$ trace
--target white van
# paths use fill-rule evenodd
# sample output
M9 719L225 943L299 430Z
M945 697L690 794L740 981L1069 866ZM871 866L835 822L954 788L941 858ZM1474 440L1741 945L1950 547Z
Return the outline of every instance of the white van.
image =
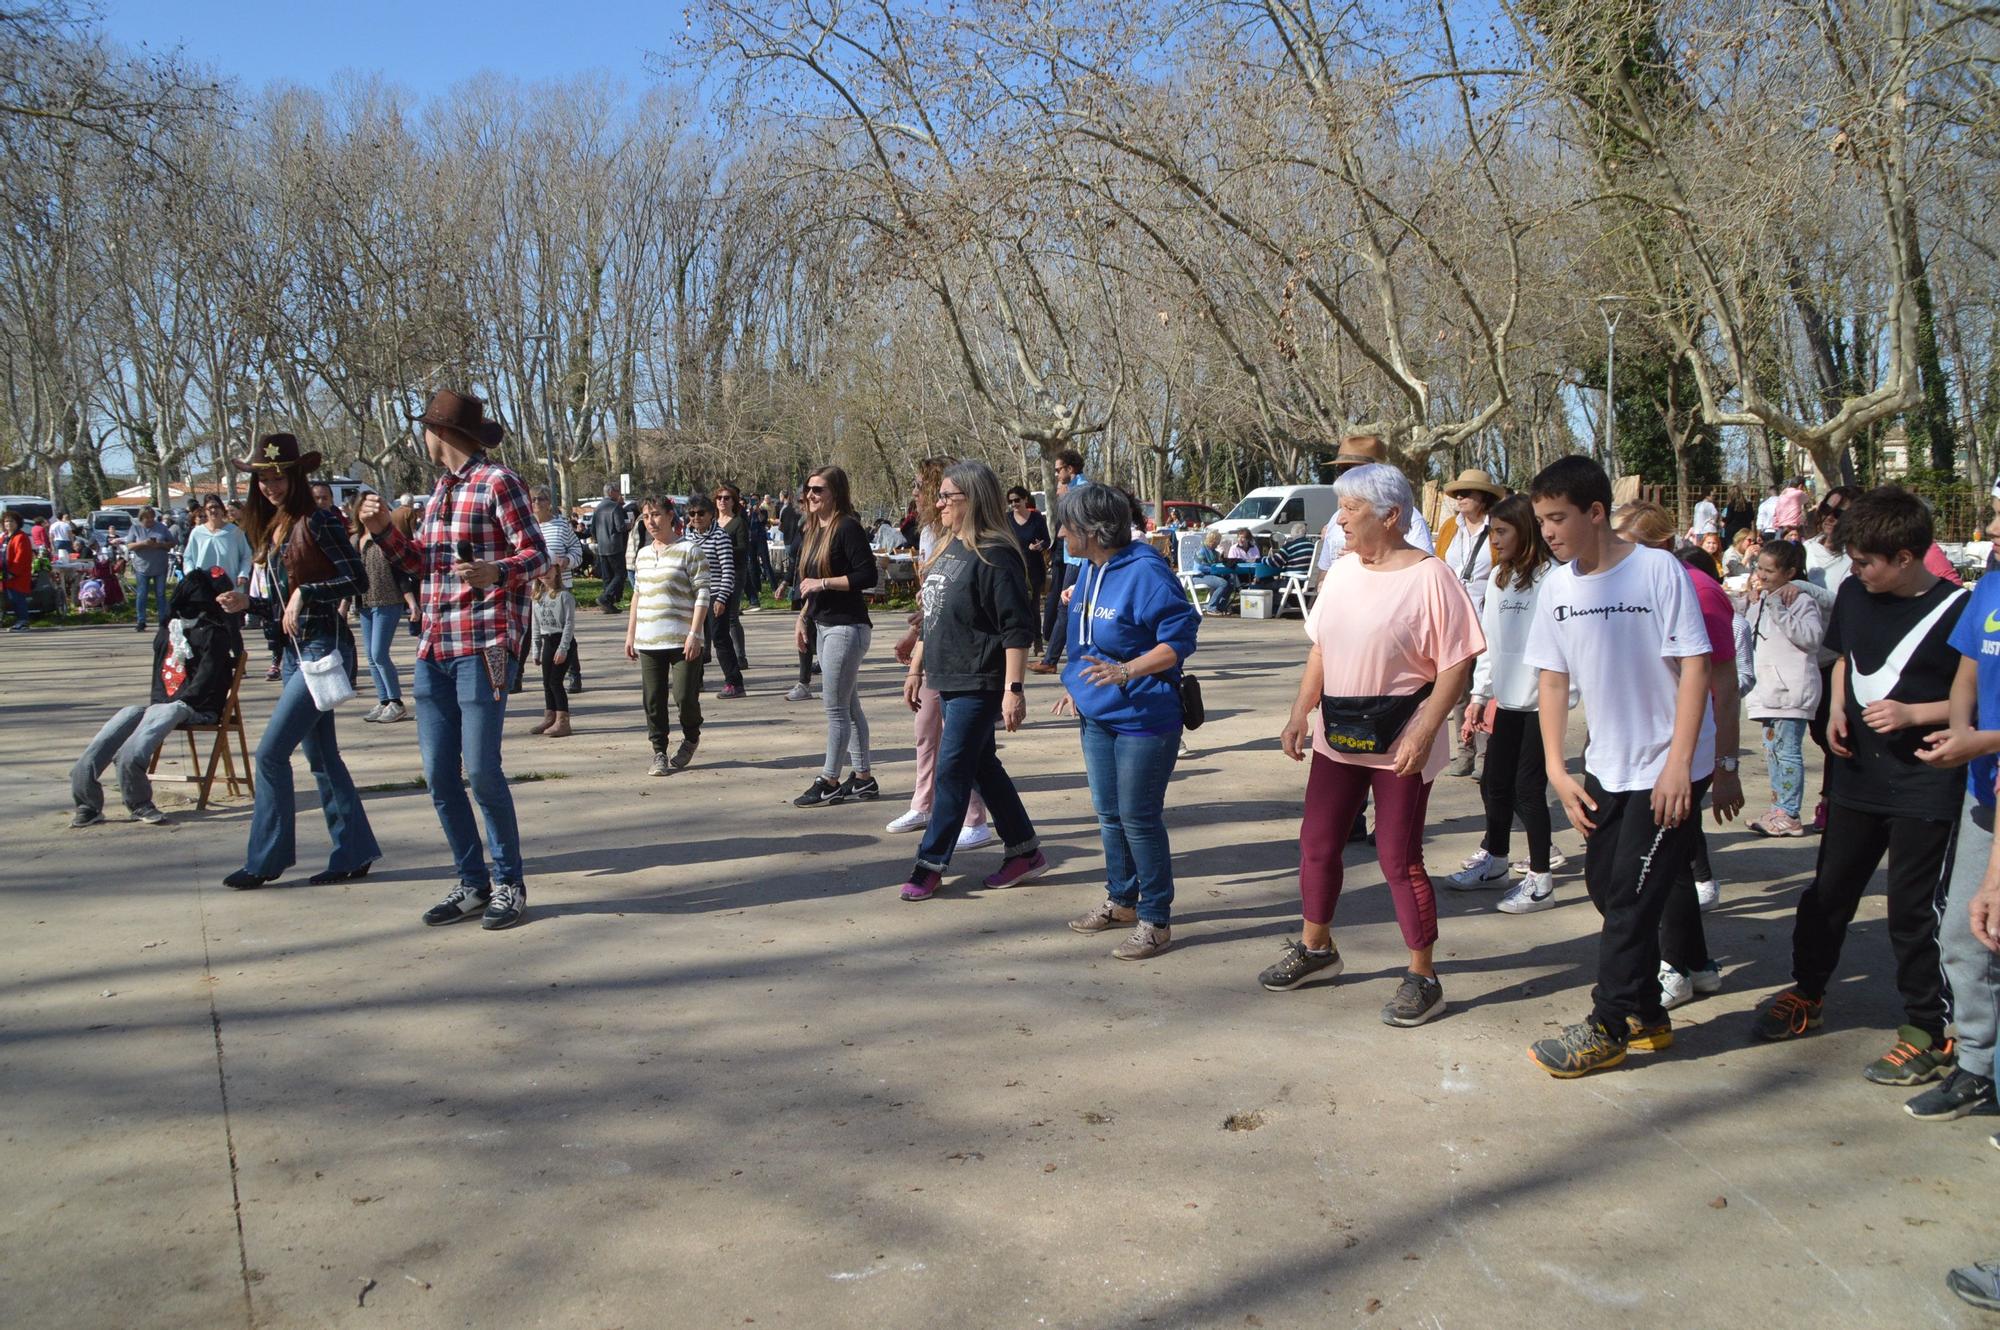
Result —
M1318 534L1331 519L1337 507L1335 488L1329 485L1289 485L1257 488L1245 495L1227 516L1211 524L1208 529L1230 535L1247 528L1253 536L1287 538L1302 534Z

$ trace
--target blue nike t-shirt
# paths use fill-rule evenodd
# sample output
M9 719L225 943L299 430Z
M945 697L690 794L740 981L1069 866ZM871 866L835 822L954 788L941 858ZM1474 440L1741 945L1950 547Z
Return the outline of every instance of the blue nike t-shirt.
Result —
M2000 576L1989 574L1976 583L1967 609L1960 617L1950 637L1950 646L1961 655L1974 661L1978 668L1978 695L1975 725L1979 730L2000 730ZM2000 773L2000 756L1988 755L1977 758L1967 766L1967 791L1988 808L1995 805L1995 782Z

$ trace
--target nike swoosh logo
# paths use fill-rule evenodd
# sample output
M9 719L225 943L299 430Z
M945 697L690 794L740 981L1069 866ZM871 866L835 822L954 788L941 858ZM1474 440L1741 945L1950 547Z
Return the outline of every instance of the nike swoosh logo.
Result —
M1907 632L1876 670L1864 673L1856 668L1852 653L1848 653L1849 683L1852 696L1864 707L1887 697L1900 681L1902 672L1919 646L1941 617L1969 593L1961 588L1945 597L1916 625Z
M1985 632L2000 632L2000 610L1988 613L1984 625Z

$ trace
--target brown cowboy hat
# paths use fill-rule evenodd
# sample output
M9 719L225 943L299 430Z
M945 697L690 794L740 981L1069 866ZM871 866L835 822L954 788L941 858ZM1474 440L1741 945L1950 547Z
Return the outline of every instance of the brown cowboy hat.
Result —
M271 433L260 436L250 456L231 460L230 465L234 470L251 471L262 469L276 470L296 467L308 474L318 469L323 457L318 451L301 454L299 441L291 433Z
M1496 483L1485 470L1473 468L1467 468L1461 472L1457 479L1442 487L1444 494L1454 496L1468 492L1483 492L1497 501L1507 497L1507 491Z
M432 430L456 435L472 443L476 449L484 449L498 444L505 436L504 427L485 418L485 403L478 397L446 388L435 393L424 411L410 418Z
M1335 466L1353 466L1386 463L1388 459L1386 446L1379 437L1371 435L1351 435L1343 440L1335 461Z

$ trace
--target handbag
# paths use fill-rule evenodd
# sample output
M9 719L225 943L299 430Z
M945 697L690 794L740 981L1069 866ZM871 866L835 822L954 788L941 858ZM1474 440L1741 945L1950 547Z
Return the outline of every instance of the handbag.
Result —
M336 649L318 658L306 659L295 637L292 644L299 655L299 669L305 680L307 689L319 711L330 712L356 695L340 652Z
M1183 672L1178 685L1178 691L1183 717L1183 728L1190 730L1199 729L1205 721L1205 706L1198 678L1192 674Z
M1413 694L1342 697L1323 695L1321 707L1324 736L1334 752L1361 755L1379 755L1388 753L1403 729L1434 689L1434 683L1427 683Z

